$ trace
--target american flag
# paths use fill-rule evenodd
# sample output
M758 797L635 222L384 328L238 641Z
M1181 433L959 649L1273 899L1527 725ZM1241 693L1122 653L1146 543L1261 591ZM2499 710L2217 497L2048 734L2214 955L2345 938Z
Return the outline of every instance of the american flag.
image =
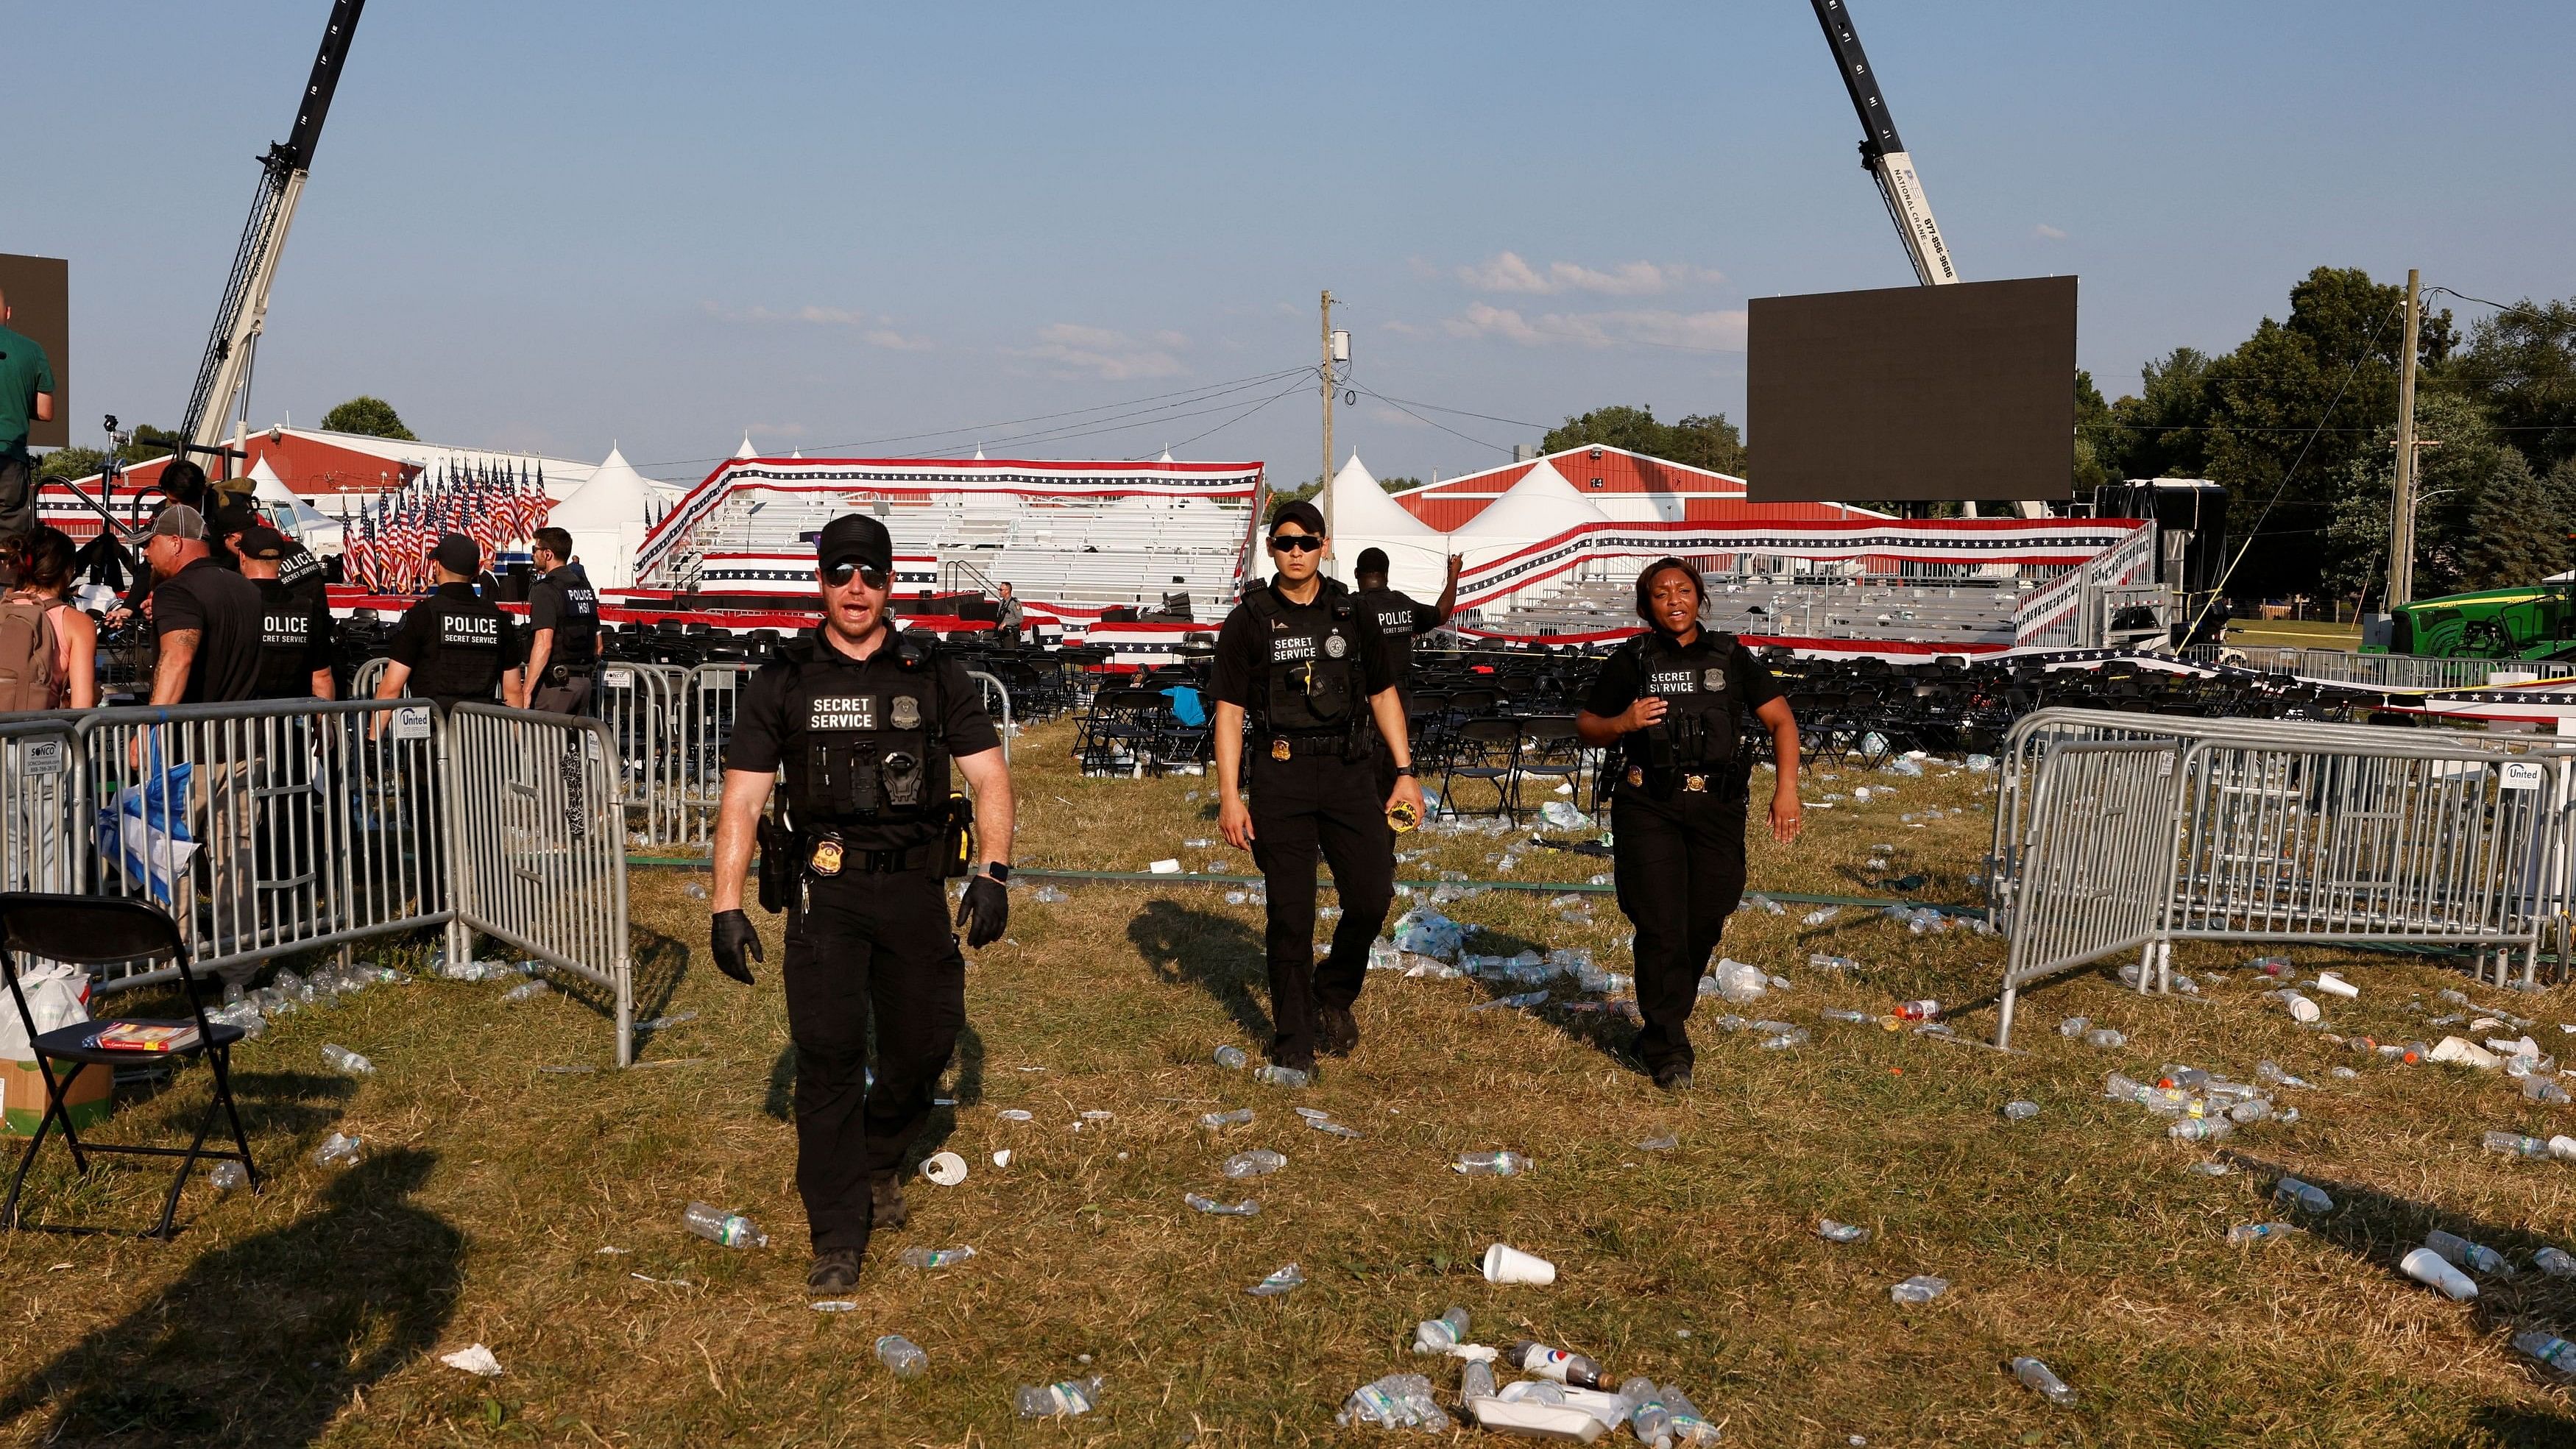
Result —
M532 469L525 460L476 460L464 463L452 458L435 471L426 471L400 490L383 496L360 514L345 550L345 565L352 580L381 593L412 593L426 589L432 578L426 555L444 533L460 533L475 539L489 564L504 547L527 541L551 513L552 502L545 492L541 465Z

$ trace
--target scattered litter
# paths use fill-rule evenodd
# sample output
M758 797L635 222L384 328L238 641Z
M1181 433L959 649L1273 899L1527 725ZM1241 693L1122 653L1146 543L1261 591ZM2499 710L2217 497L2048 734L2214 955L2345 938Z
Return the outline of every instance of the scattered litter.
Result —
M1872 1231L1867 1227L1849 1224L1827 1218L1819 1220L1817 1231L1821 1237L1838 1244L1856 1244L1868 1241Z
M2117 1049L2125 1046L2127 1040L2124 1033L2112 1028L2095 1028L2083 1033L2083 1039L2087 1045L2106 1050Z
M2491 1070L2502 1064L2494 1054L2476 1044L2456 1036L2447 1036L2431 1051L2431 1061L2466 1065Z
M2009 1366L2017 1379L2026 1387L2040 1394L2052 1404L2065 1405L2074 1403L2075 1394L2044 1362L2032 1357L2023 1356L2012 1359Z
M1007 1108L997 1112L997 1118L1003 1121L1024 1122L1033 1121L1033 1114L1025 1109Z
M968 1174L968 1166L963 1157L952 1151L942 1151L928 1158L921 1166L921 1175L932 1183L942 1186L953 1186L965 1180Z
M1826 906L1810 912L1801 918L1802 924L1809 927L1821 926L1832 921L1840 914L1841 908L1837 906Z
M319 1166L354 1165L361 1159L363 1152L363 1139L334 1131L319 1145L311 1158Z
M2516 1349L2562 1373L2576 1373L2576 1344L2542 1330L2528 1329L2516 1333L2512 1340Z
M440 1362L454 1368L479 1376L490 1377L503 1375L504 1370L488 1347L478 1342L466 1348L441 1356Z
M2314 986L2328 994L2347 999L2355 999L2360 995L2358 987L2331 971L2320 971L2314 980Z
M1526 1009L1543 1004L1549 999L1550 993L1544 989L1491 999L1468 1009L1472 1012L1480 1012L1497 1008L1510 1009Z
M1900 1305L1917 1306L1929 1303L1946 1292L1950 1286L1947 1280L1938 1276L1918 1274L1892 1286L1890 1290L1892 1301Z
M1255 1119L1253 1109L1244 1108L1230 1111L1204 1113L1199 1117L1198 1122L1201 1127L1216 1130L1229 1126L1248 1124Z
M2436 1228L2427 1233L2424 1246L2454 1266L2488 1276L2513 1276L2516 1270L2500 1252Z
M2005 1120L2012 1122L2020 1122L2029 1120L2039 1115L2041 1110L2038 1104L2024 1100L2015 1100L2006 1104L2002 1110Z
M629 1276L638 1281L658 1286L669 1286L688 1287L693 1286L688 1280L678 1279L663 1279L655 1278L639 1272L632 1272Z
M209 1183L218 1193L228 1193L248 1185L249 1179L245 1165L239 1161L227 1160L216 1165L210 1173Z
M1356 1140L1361 1138L1362 1134L1348 1126L1325 1119L1307 1118L1307 1126L1318 1131L1341 1138Z
M2232 1246L2259 1242L2301 1231L2296 1225L2284 1222L2264 1222L2237 1225L2230 1227L2225 1237L2226 1242Z
M877 1338L873 1352L880 1363L899 1378L914 1379L925 1373L930 1363L926 1352L916 1344L901 1335L889 1334Z
M1024 1419L1080 1416L1096 1406L1102 1383L1101 1377L1096 1375L1081 1380L1061 1382L1042 1387L1022 1386L1015 1391L1015 1403L1019 1416Z
M1253 1296L1281 1296L1302 1285L1305 1279L1297 1264L1292 1262L1271 1273L1259 1283L1248 1288L1246 1292Z
M1446 1354L1463 1342L1470 1322L1468 1310L1453 1305L1439 1318L1417 1322L1413 1351L1417 1354Z
M1259 1211L1258 1202L1250 1197L1230 1205L1196 1193L1189 1193L1184 1195L1184 1203L1203 1214L1246 1217L1255 1216Z
M1003 1168L1007 1167L1013 1155L1012 1149L1000 1149L991 1154L991 1161L996 1168Z
M1501 1243L1490 1244L1482 1260L1482 1273L1488 1282L1498 1284L1526 1284L1544 1286L1555 1282L1558 1270L1551 1262Z
M1050 904L1061 903L1069 899L1069 893L1051 884L1041 884L1033 894L1033 898L1036 902Z
M973 1258L977 1251L969 1245L950 1249L929 1249L918 1247L906 1248L898 1257L904 1265L918 1269L936 1269L954 1265Z
M1515 1176L1527 1172L1530 1166L1529 1159L1517 1152L1506 1150L1490 1150L1486 1151L1461 1153L1452 1165L1453 1171L1463 1175Z
M1215 1064L1228 1069L1240 1069L1249 1063L1249 1057L1243 1048L1229 1044L1216 1047L1213 1057Z
M1099 1109L1085 1110L1080 1115L1082 1120L1092 1122L1102 1122L1114 1120L1115 1114L1111 1111Z
M1176 857L1152 861L1147 869L1154 874L1176 874L1181 872L1181 863Z
M344 1046L326 1043L320 1050L325 1063L334 1070L357 1076L369 1076L375 1074L376 1068L367 1057Z
M516 1003L530 1000L549 994L552 989L546 981L532 979L512 987L501 995L500 1000L505 1003Z
M1728 958L1721 958L1715 969L1700 982L1701 994L1714 994L1733 1004L1745 1004L1757 1000L1769 990L1770 978L1760 968Z
M2406 1276L2437 1289L2455 1301L2466 1301L2478 1297L2478 1290L2474 1281L2431 1249L2419 1247L2409 1251L2401 1260L2400 1269Z
M1264 1064L1254 1072L1254 1079L1268 1085L1299 1088L1308 1086L1312 1078L1307 1071L1274 1064Z
M1390 1374L1352 1391L1337 1414L1335 1423L1345 1427L1356 1424L1388 1429L1446 1436L1451 1428L1451 1419L1438 1405L1427 1377L1417 1374Z
M2545 1246L2534 1253L2534 1265L2546 1275L2553 1277L2576 1277L2576 1258L2553 1246Z
M658 1031L665 1030L696 1019L699 1014L695 1009L671 1015L660 1016L636 1023L634 1029L640 1031Z
M1241 1179L1266 1175L1280 1170L1287 1165L1288 1158L1273 1149L1255 1148L1233 1155L1222 1162L1220 1170L1229 1179Z
M1678 1145L1678 1136L1669 1132L1635 1143L1636 1149L1644 1151L1668 1151L1676 1149Z
M857 1311L858 1305L854 1300L817 1300L809 1304L810 1310L828 1313L843 1313Z
M2335 1205L2330 1195L2321 1188L2295 1177L2284 1176L2276 1181L2271 1194L2272 1201L2277 1205L2292 1206L2311 1215L2321 1215L2333 1212Z
M2201 1160L2190 1164L2188 1170L2197 1175L2213 1177L2229 1175L2233 1170L2233 1165L2225 1161L2213 1160Z
M724 1211L702 1201L691 1201L684 1210L683 1225L689 1232L725 1247L766 1247L770 1239L744 1215Z

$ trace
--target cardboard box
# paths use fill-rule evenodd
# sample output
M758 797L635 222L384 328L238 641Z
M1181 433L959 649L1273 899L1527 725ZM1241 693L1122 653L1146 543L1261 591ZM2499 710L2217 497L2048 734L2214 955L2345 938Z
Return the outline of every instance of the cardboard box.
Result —
M8 1136L32 1138L46 1111L45 1079L33 1061L0 1060L0 1084L5 1084L5 1092L0 1092L0 1125ZM101 1064L80 1067L65 1091L66 1104L74 1130L88 1130L105 1121L112 1112L113 1074L111 1067ZM51 1065L58 1082L72 1065L58 1062Z

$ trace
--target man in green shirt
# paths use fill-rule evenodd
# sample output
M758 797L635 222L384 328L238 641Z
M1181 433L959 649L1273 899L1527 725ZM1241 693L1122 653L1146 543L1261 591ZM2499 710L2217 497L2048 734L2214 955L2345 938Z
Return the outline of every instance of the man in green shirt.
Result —
M41 345L6 326L12 316L5 294L0 294L0 539L21 539L32 533L37 523L37 503L27 437L33 422L52 422L56 381Z

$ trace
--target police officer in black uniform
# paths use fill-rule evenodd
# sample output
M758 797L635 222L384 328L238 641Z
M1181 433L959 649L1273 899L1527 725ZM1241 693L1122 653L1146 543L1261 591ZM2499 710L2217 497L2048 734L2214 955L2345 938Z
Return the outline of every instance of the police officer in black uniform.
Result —
M1658 1087L1688 1090L1694 1058L1686 1029L1698 983L1745 886L1745 832L1751 752L1739 735L1748 711L1771 732L1778 767L1768 818L1775 840L1794 841L1803 819L1796 781L1800 750L1797 725L1773 678L1731 634L1704 630L1698 620L1706 596L1697 570L1671 556L1649 564L1636 581L1636 608L1649 628L1608 655L1577 718L1578 734L1589 747L1619 746L1612 812L1617 900L1634 925L1635 988L1644 1023L1635 1048Z
M539 575L529 593L531 638L527 671L532 687L530 709L573 716L582 712L591 694L598 656L598 603L596 593L573 552L570 534L562 528L544 527L534 534L532 553Z
M962 661L891 622L892 542L884 524L867 515L836 517L817 537L823 624L788 645L746 685L729 745L714 851L712 955L724 974L750 984L749 960L766 957L740 900L756 832L761 842L761 904L788 912L783 978L796 1063L797 1179L816 1253L807 1284L814 1293L844 1293L856 1282L871 1230L904 1225L898 1169L927 1117L965 1016L963 961L946 908L943 880L967 869L962 800L952 794L951 765L971 787L978 865L953 920L979 950L1005 931L1014 802L999 739ZM783 766L782 812L759 818ZM873 1088L866 1083L871 1017L879 1052Z
M335 696L333 623L317 564L306 572L309 586L292 585L283 576L283 567L294 544L272 528L254 523L227 536L226 543L239 560L241 573L258 588L262 611L258 697L266 699L316 698L328 700Z
M407 692L433 700L444 711L465 700L489 702L497 683L511 708L525 703L521 642L500 608L476 594L471 582L482 564L479 544L462 534L443 535L430 555L438 582L434 593L408 610L390 643L390 663L375 692L378 699L400 698Z
M1394 663L1398 692L1410 719L1412 693L1410 675L1414 639L1444 625L1453 616L1462 561L1456 554L1448 557L1443 590L1436 605L1423 605L1389 586L1390 562L1384 550L1373 546L1361 551L1354 563L1353 582L1359 606L1373 617ZM1394 760L1382 741L1376 755L1379 792L1391 791L1396 778Z
M1310 501L1284 502L1271 516L1269 543L1276 576L1251 588L1221 627L1211 678L1221 832L1236 849L1250 849L1266 880L1266 942L1274 1034L1269 1053L1273 1064L1312 1073L1316 1051L1346 1056L1360 1037L1351 1009L1364 981L1368 953L1393 900L1392 830L1386 813L1403 805L1418 821L1422 806L1392 660L1374 621L1343 586L1319 573L1327 538L1323 516ZM1343 912L1324 963L1313 960L1318 849L1329 865ZM1386 743L1397 777L1389 791L1376 788L1371 721ZM1241 795L1247 719L1251 727L1250 804Z

